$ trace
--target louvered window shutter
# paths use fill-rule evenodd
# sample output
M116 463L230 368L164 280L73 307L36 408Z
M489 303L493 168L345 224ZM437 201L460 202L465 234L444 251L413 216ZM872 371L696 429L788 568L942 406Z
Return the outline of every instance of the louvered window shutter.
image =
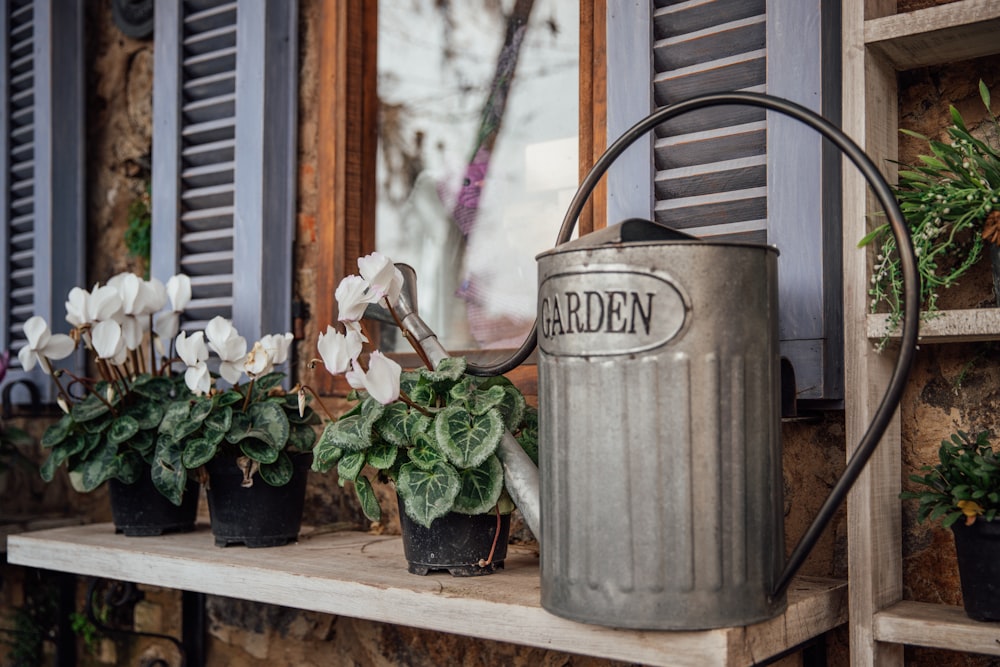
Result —
M609 223L632 216L649 218L699 236L766 242L779 247L779 328L782 353L794 366L798 398L819 407L837 407L843 398L839 223L840 158L813 131L793 120L758 108L726 106L689 113L662 125L621 157L609 174L608 197ZM764 92L794 100L837 122L839 115L839 8L833 0L643 0L608 3L608 137L613 139L655 109L702 94L736 90Z
M24 343L23 323L34 314L44 317L53 331L67 332L64 303L71 287L84 284L85 231L84 202L84 134L83 5L76 0L9 0L2 2L2 85L2 152L5 162L0 196L5 217L0 240L4 262L0 286L5 308L0 309L3 348L10 351L12 364L5 381L25 379L35 384L43 401L55 401L53 382L37 368L25 374L15 356Z
M263 334L290 331L292 243L294 233L296 81L296 2L281 0L241 0L234 2L187 0L183 2L161 2L156 4L152 213L152 275L164 280L178 271L191 276L193 297L183 327L198 330L217 314L231 319L251 344Z

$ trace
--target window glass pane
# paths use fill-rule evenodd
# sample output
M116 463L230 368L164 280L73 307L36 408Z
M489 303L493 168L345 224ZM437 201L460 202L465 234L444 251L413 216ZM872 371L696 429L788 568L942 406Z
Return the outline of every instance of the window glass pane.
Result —
M536 270L534 256L552 245L577 183L579 0L465 0L456 3L433 0L382 0L379 5L378 48L378 91L380 107L376 247L396 261L411 264L418 274L419 312L449 350L518 346L535 317ZM409 351L409 346L391 331L382 348ZM528 24L505 38L513 22L526 15Z

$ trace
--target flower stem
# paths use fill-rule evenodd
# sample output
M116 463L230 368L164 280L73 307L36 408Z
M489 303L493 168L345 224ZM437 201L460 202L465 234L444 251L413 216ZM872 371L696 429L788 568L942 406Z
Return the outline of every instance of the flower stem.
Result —
M388 298L384 298L386 307L404 336L425 365L429 370L433 370L434 366L419 341L416 340L411 333L405 326L398 316L395 310L389 302Z
M255 377L251 377L244 399L243 407L242 409L244 413L247 410L254 387L256 379Z
M429 417L433 417L433 414L425 408L413 402L407 394L400 389L399 400L408 406Z
M323 402L320 396L313 390L311 386L307 385L302 385L301 389L309 392L316 400L323 412L330 421L336 421Z

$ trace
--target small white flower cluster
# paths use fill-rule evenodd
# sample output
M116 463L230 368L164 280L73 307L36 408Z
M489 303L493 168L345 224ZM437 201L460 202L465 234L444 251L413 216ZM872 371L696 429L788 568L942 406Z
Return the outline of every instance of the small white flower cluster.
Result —
M367 391L378 403L387 404L399 399L401 366L377 350L371 352L366 369L360 361L363 345L369 341L363 332L360 322L368 304L383 302L391 310L398 302L403 283L403 276L388 257L376 252L358 259L359 275L346 276L334 291L338 304L338 319L345 326L345 333L340 333L331 326L318 337L317 349L327 370L334 375L344 374L351 387Z
M272 372L275 366L284 363L287 359L293 336L291 332L280 335L266 335L256 342L251 350L247 353L247 341L226 318L218 316L210 320L204 331L197 331L189 335L182 331L177 337L175 343L178 355L187 367L185 374L185 383L191 391L197 394L209 394L213 385L213 378L208 367L209 349L217 355L220 361L219 374L224 380L234 385L239 383L244 373L252 379Z
M122 273L113 277L104 285L96 284L91 291L76 287L71 290L65 303L66 319L76 330L77 336L101 360L116 366L125 365L129 353L138 350L151 327L159 340L172 338L177 332L180 314L191 297L190 279L181 273L169 279L166 285L155 278L147 281L131 273ZM62 359L70 355L77 345L77 339L63 334L52 334L43 317L35 315L23 325L27 343L17 354L23 369L31 371L37 363L48 374L52 374L51 361ZM153 324L153 316L164 308L169 300L170 310L160 313Z

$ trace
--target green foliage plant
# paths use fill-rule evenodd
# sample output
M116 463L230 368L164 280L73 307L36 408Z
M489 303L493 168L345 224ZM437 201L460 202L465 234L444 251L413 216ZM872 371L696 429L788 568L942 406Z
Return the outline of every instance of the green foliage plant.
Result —
M998 191L1000 184L1000 149L972 135L957 108L950 106L952 123L946 131L950 141L939 141L903 128L899 132L926 141L931 154L919 156L920 164L900 170L895 194L912 236L921 284L921 299L925 317L934 317L940 290L952 287L981 257L984 245L983 222L998 205ZM875 228L858 243L859 247L874 243L878 248L873 267L869 291L872 313L884 308L889 314L890 331L898 327L902 317L902 271L894 237L886 223ZM1000 132L1000 125L990 110L990 92L980 80L980 95L995 129Z
M348 398L357 402L346 414L327 423L314 449L313 470L327 471L336 466L341 484L351 480L366 517L378 522L382 515L370 478L362 472L368 467L380 481L393 483L408 517L428 528L435 519L453 511L469 515L509 513L515 508L504 486L504 471L496 452L508 430L537 462L537 415L511 381L501 377L481 379L466 374L466 360L461 357L444 357L433 364L419 341L405 328L396 311L404 278L389 258L376 252L357 260L361 275L346 276L335 291L343 333L330 326L319 338L317 348L327 370L334 375L343 374L353 389ZM361 320L369 305L384 307L401 328L425 366L404 372L399 364L374 349L364 359L362 355L369 338L364 332Z
M143 191L129 206L127 213L127 225L124 236L125 245L129 255L134 258L142 259L147 267L150 259L151 243L151 190L150 185L148 181L144 184Z
M938 453L939 463L921 467L922 474L910 474L910 480L923 488L917 491L908 491L901 494L901 498L918 500L918 521L940 520L944 527L949 527L962 517L969 526L978 519L992 522L1000 511L1000 459L990 443L988 431L982 431L974 435L959 430L948 439L942 440Z
M473 515L493 512L508 513L515 508L504 488L504 472L496 453L505 430L509 430L537 464L537 412L527 404L521 392L505 377L475 378L465 374L466 362L461 356L443 359L435 369L422 368L401 374L401 389L410 402L397 401L384 406L364 391L353 390L349 397L358 403L338 420L328 422L314 449L314 470L327 471L336 466L340 483L351 481L367 518L378 522L382 515L370 478L362 472L367 467L377 480L394 484L409 518L426 527L449 511Z
M179 506L189 478L201 479L201 467L216 455L232 455L245 474L245 485L252 485L255 472L270 485L285 485L292 474L288 452L309 451L316 438L311 424L319 423L305 395L280 387L285 375L273 369L286 361L293 334L265 336L250 349L229 321L219 317L209 322L205 332L178 332L180 315L191 298L190 280L181 274L170 279L166 286L125 273L90 292L74 287L66 304L68 321L74 326L70 335L51 333L43 319L34 316L25 324L29 339L18 355L27 371L37 363L56 383L63 416L46 430L40 443L51 452L39 471L48 482L65 465L75 489L88 493L113 478L130 485L148 470L156 490ZM96 376L80 377L51 363L70 355L79 345L89 354ZM218 371L208 369L209 347L219 356Z

